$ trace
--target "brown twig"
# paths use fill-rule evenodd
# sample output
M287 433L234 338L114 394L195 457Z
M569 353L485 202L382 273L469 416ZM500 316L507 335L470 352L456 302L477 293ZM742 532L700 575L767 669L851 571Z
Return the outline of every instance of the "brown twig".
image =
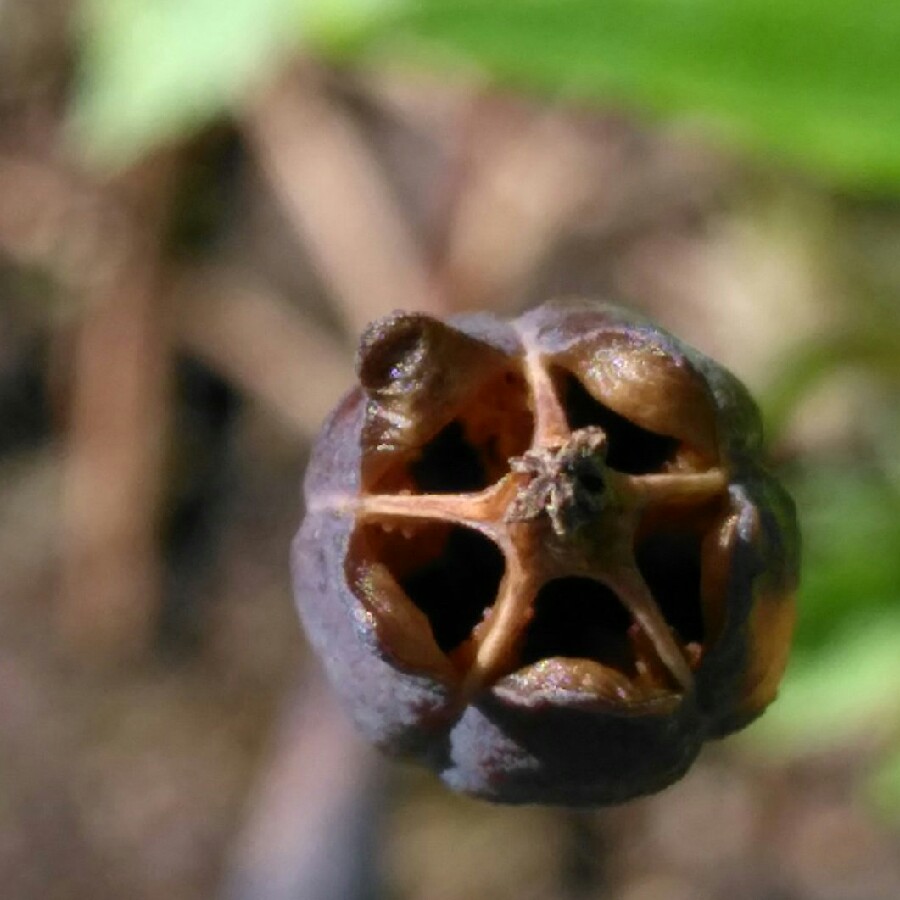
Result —
M352 382L351 354L332 337L274 291L245 274L218 268L186 273L178 282L171 306L176 337L188 351L203 359L225 377L262 402L293 430L307 437L314 435L339 396Z
M601 823L595 812L588 810L562 810L557 813L565 835L563 863L561 877L561 890L566 900L600 900L608 890L608 875L606 871L609 851Z
M377 896L376 839L382 776L377 758L360 740L338 709L318 670L310 671L303 687L290 699L274 742L271 760L250 804L248 818L236 846L222 892L223 900L358 900Z
M89 184L74 172L57 163L19 154L0 154L0 245L0 250L21 265L45 267L65 289L84 293L102 276L97 270L106 271L109 267L108 259L121 254L121 217L98 186Z
M119 253L107 254L105 247L93 247L92 280L83 299L83 313L76 327L62 501L63 539L59 627L66 644L85 659L109 661L133 657L145 649L151 637L160 600L157 524L162 481L162 458L167 419L169 349L160 308L160 232L172 171L171 160L156 160L131 173L119 186L119 195L135 214L127 216L132 228L120 236Z
M447 232L443 256L439 266L439 281L458 307L469 309L509 306L520 294L529 277L542 262L567 221L591 198L599 159L597 152L564 114L555 111L524 117L514 115L515 110L478 100L460 152L461 177Z
M351 121L318 85L312 72L298 78L287 78L268 91L247 118L246 131L260 164L330 289L350 332L356 334L373 319L399 308L440 314L444 309L423 263L421 250L416 244L376 162Z

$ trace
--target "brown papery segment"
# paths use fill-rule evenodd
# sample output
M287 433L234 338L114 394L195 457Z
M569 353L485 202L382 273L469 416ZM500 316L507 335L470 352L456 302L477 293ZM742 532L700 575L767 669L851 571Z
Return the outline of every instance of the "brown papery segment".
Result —
M631 332L601 331L553 358L553 362L565 371L571 372L597 401L635 424L651 432L672 437L683 443L710 466L718 460L718 446L712 398L703 381L686 359L674 357L646 337Z
M413 605L398 583L395 575L380 558L384 555L381 535L371 529L361 529L354 537L347 563L347 576L349 585L362 602L366 619L356 624L362 629L373 631L384 651L405 668L429 674L443 681L452 681L455 675L447 659L435 642L430 624L425 614Z
M362 436L362 472L364 489L374 492L466 493L483 489L503 475L508 457L526 447L532 428L526 386L516 359L489 345L437 320L419 314L397 314L374 324L363 336L358 357L358 372L368 398Z
M362 436L363 454L362 464L364 485L371 490L376 488L385 471L414 456L443 427L451 422L459 411L464 399L491 378L510 366L510 360L496 349L428 316L415 314L397 314L373 324L362 336L357 363L359 376L368 398Z

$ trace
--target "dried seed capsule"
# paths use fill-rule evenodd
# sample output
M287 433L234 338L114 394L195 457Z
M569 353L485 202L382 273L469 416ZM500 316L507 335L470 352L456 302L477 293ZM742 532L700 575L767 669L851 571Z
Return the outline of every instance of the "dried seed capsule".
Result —
M662 788L684 774L704 741L748 724L773 699L786 662L794 616L799 544L792 501L762 465L759 414L744 388L727 371L636 314L583 300L546 304L507 324L487 314L464 317L447 324L423 315L398 313L375 323L363 334L358 359L359 384L333 412L317 442L306 478L307 515L293 548L298 606L312 643L358 725L379 747L429 764L453 788L496 801L573 804L612 803Z

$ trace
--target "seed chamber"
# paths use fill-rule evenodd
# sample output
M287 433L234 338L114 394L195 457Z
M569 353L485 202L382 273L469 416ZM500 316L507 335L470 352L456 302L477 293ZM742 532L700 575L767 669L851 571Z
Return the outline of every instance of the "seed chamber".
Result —
M419 424L418 445L402 445L364 486L356 558L380 569L395 584L394 602L410 604L423 615L437 650L451 662L459 684L470 694L528 669L534 679L547 659L578 667L581 677L570 682L593 692L602 681L630 685L621 700L632 702L686 691L712 634L705 611L724 599L702 595L705 559L719 549L708 537L720 524L726 481L709 444L654 430L602 402L570 365L532 353L506 362L449 405L436 406L441 415ZM665 372L664 389L681 384L707 405L693 373L674 360L667 371L658 349L652 348L652 365ZM614 357L600 353L609 369L598 376L620 407L647 400L631 398L615 381ZM696 409L701 434L713 413L704 407ZM666 398L654 398L642 408L665 408ZM422 356L412 341L404 350ZM436 382L454 378L448 370ZM567 519L566 503L576 509Z

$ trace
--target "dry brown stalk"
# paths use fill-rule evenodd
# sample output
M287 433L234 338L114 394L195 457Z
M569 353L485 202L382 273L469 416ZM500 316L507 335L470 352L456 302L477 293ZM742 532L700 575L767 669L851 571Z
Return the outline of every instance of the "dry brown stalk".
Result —
M120 233L119 223L108 199L96 185L91 185L63 166L25 155L0 154L0 195L3 199L0 209L0 249L18 264L43 266L67 289L82 290L86 281L94 281L98 276L97 263L121 252L116 236ZM104 261L101 272L110 266Z
M457 307L468 309L507 307L520 296L524 286L546 256L567 221L591 198L596 180L596 168L603 163L596 150L563 113L551 111L519 121L509 109L484 109L477 101L470 133L461 150L463 174L448 231L438 278Z
M68 648L89 662L113 662L138 656L150 642L160 601L158 527L168 400L169 347L160 308L161 287L160 232L173 172L171 160L157 160L133 172L115 186L129 202L128 231L120 235L122 250L111 259L102 246L94 247L93 281L83 298L83 313L76 327L69 420L64 464L61 592L58 611L60 632Z
M301 77L285 79L266 93L247 118L246 132L257 153L260 164L330 289L350 332L356 334L373 319L399 308L440 314L443 306L427 273L422 256L372 154L350 120L316 83L312 72Z
M321 674L310 668L303 680L303 686L289 700L274 738L271 757L250 800L248 820L238 838L221 895L223 900L324 900L372 897L379 893L373 884L373 847L377 826L380 763L360 739L337 708Z
M188 272L178 282L171 307L176 338L191 352L204 360L226 378L263 403L287 425L301 435L311 438L340 395L353 381L352 355L330 335L272 289L251 279L248 274L219 268Z

